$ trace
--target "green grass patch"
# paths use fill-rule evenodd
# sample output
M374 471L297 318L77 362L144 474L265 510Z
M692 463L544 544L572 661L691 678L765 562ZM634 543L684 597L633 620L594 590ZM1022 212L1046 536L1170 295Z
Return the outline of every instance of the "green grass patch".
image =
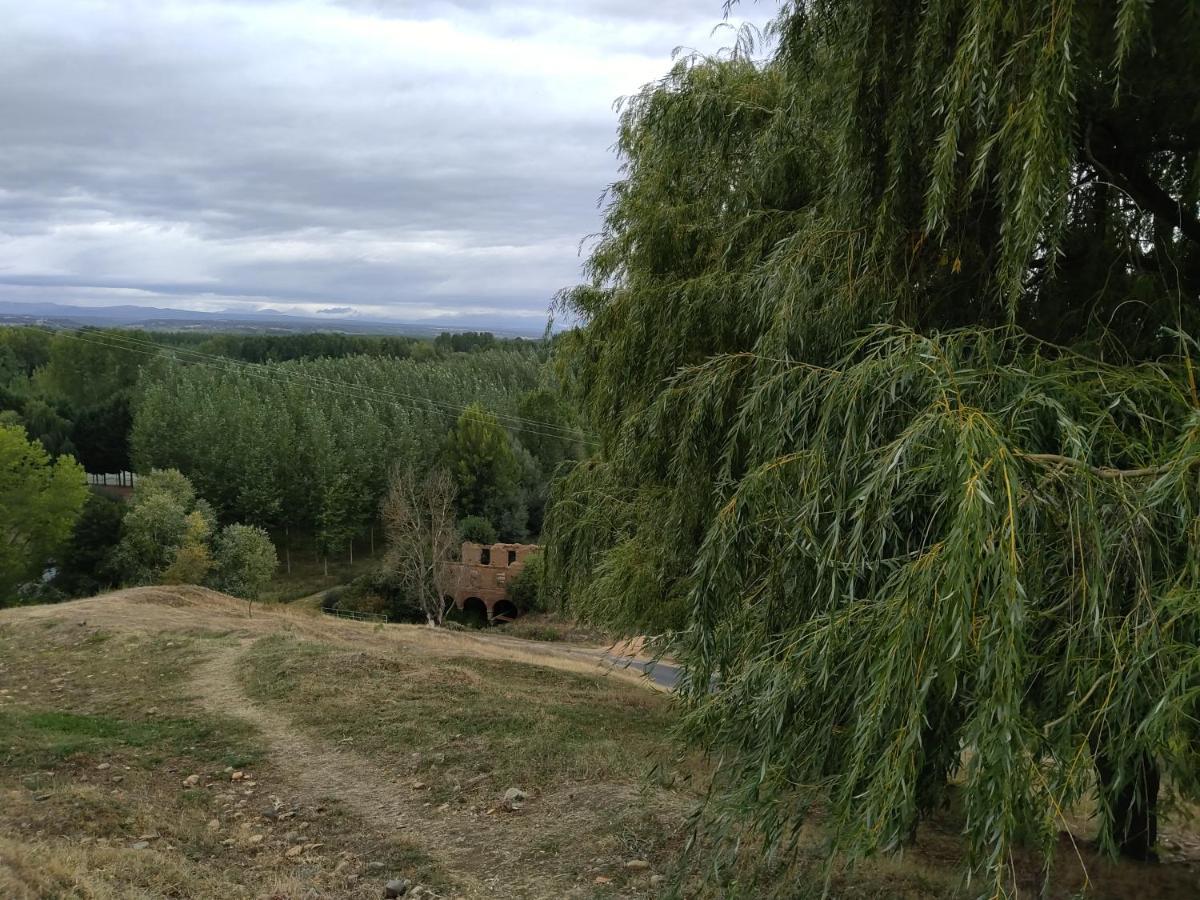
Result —
M671 748L666 733L670 724L669 702L663 697L624 683L517 663L458 657L416 657L404 659L346 651L282 635L261 640L243 659L242 679L253 698L282 706L302 726L331 740L346 740L384 765L405 763L419 752L424 763L464 777L489 773L495 783L511 781L546 789L564 781L636 781Z
M230 765L249 765L259 754L232 745L241 745L247 736L243 727L235 723L221 723L189 718L172 718L149 721L135 721L104 715L88 715L52 710L9 709L0 711L0 753L6 767L30 769L52 766L77 756L106 757L128 749L147 751L136 755L143 764L151 767L167 757L186 756L199 760Z

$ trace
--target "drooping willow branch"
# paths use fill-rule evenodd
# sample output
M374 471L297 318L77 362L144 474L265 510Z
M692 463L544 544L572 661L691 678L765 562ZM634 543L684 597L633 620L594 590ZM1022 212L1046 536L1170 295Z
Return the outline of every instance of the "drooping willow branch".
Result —
M1051 453L1031 453L1017 452L1019 457L1028 461L1048 465L1069 465L1089 470L1098 477L1114 479L1149 477L1161 474L1170 467L1164 465L1129 469L1093 465L1079 459L1063 455Z

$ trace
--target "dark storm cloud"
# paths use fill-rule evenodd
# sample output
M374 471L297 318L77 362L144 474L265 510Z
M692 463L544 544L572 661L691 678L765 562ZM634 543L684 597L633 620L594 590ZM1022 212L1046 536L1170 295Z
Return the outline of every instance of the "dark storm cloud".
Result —
M553 292L578 278L577 243L598 226L597 197L615 174L613 100L666 71L672 47L729 43L709 33L722 14L720 2L595 0L583 3L391 2L384 0L128 0L110 4L73 0L32 4L0 0L7 22L0 39L0 302L20 300L219 308L251 304L312 311L349 307L368 314L413 316L497 310L517 315L542 315Z

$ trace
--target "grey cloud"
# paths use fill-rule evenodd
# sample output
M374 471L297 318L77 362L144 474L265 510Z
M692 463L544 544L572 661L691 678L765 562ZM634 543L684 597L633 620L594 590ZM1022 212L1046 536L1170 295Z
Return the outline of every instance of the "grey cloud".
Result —
M719 2L603 0L572 4L475 2L407 3L305 0L138 0L105 6L71 0L45 6L0 0L7 26L0 34L0 261L0 302L32 298L88 303L123 291L154 305L185 305L208 297L240 303L312 304L312 310L348 306L398 310L476 308L543 313L554 291L578 278L577 243L598 227L597 197L615 175L613 98L666 70L673 45L701 35L721 17Z

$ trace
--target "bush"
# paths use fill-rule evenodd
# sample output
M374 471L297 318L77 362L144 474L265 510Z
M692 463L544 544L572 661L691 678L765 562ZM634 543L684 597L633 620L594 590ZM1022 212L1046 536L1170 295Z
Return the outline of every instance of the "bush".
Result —
M216 586L227 593L250 600L256 599L269 582L278 564L275 548L266 532L255 526L236 524L227 526L221 531L216 544Z
M463 518L459 523L458 529L461 539L465 541L488 545L496 543L498 539L495 526L486 518L474 515Z
M118 579L110 561L120 536L121 526L126 504L96 492L90 492L81 516L75 526L69 543L62 553L58 574L54 581L54 585L70 597L88 596L115 585Z
M350 611L387 614L389 621L400 622L425 623L425 616L417 602L407 594L398 578L383 570L377 570L357 577L337 596L333 608Z
M346 592L344 588L332 588L325 592L322 597L321 605L323 612L333 612L341 607L341 601Z
M544 567L543 558L540 553L535 553L526 558L523 569L515 576L509 591L510 597L522 613L545 611L546 605L544 591Z

